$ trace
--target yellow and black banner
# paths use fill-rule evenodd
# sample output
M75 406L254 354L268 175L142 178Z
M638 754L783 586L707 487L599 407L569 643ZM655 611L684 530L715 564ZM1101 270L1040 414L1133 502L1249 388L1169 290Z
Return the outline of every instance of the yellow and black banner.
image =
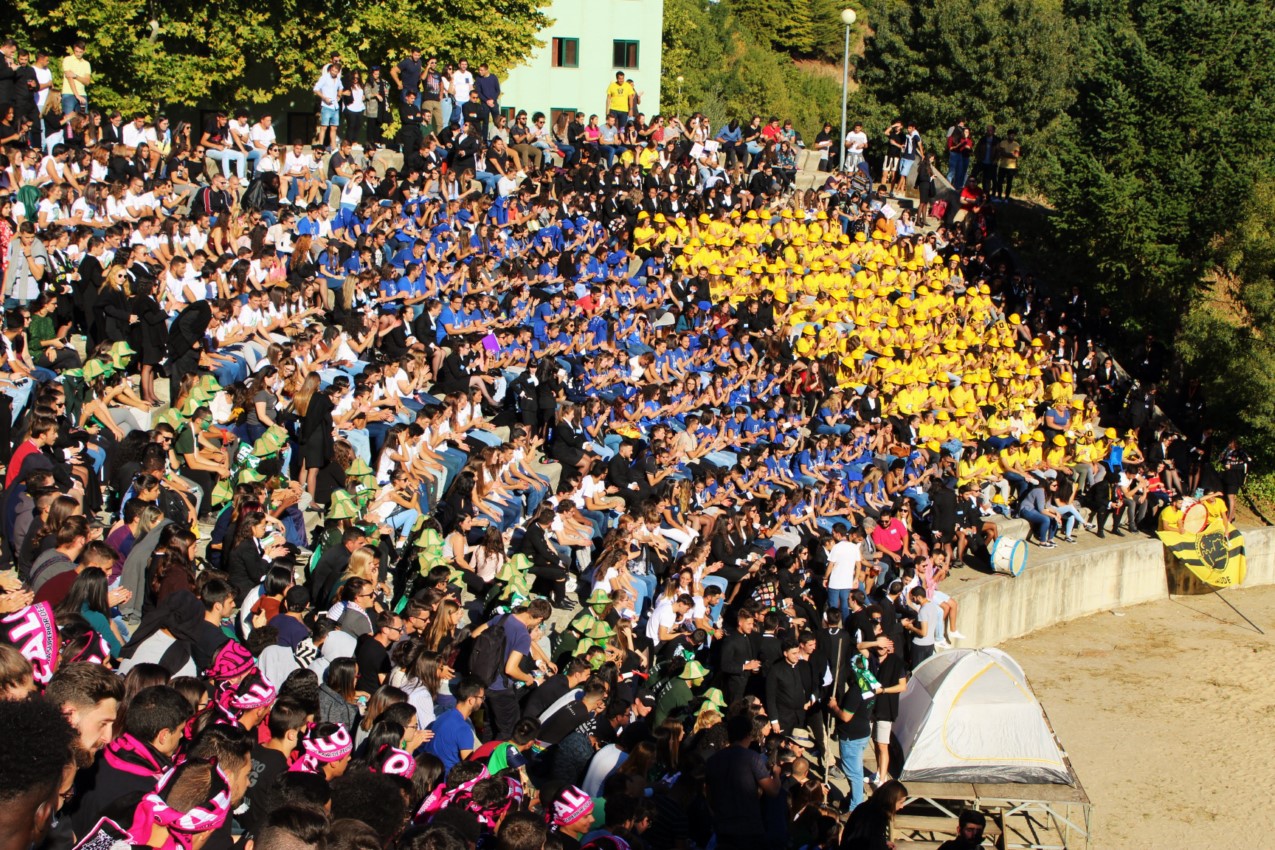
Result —
M1243 585L1246 572L1246 560L1243 537L1239 530L1220 517L1212 520L1205 530L1197 534L1185 533L1172 530L1161 530L1156 533L1179 561L1189 569L1200 580L1214 587L1223 588Z

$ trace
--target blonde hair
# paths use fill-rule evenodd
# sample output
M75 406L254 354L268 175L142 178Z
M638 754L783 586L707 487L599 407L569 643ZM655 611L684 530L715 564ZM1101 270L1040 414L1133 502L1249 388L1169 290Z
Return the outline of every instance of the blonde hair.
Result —
M370 547L364 546L357 549L352 553L343 578L343 582L355 578L360 578L376 584L379 580L375 564L378 555L376 551Z
M705 708L697 715L693 730L693 734L698 733L714 726L723 721L721 713L714 709L709 708Z

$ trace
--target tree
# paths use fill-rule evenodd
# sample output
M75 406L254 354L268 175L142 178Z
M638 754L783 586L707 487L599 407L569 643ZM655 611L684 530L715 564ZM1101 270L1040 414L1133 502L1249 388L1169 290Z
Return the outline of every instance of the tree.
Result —
M1052 188L1058 234L1074 250L1074 273L1111 304L1138 305L1121 313L1129 333L1152 332L1170 340L1205 286L1205 274L1217 260L1216 239L1231 228L1235 209L1249 202L1258 176L1271 173L1270 145L1275 141L1275 11L1268 5L1236 1L1201 3L1174 0L1076 0L1068 10L1084 23L1078 61L1077 98L1058 143L1066 177Z
M1275 463L1275 264L1275 180L1267 178L1257 184L1230 232L1217 243L1218 265L1208 276L1209 288L1193 298L1185 314L1176 344L1183 376L1198 379L1208 401L1209 422L1227 434L1240 436L1259 464L1269 470Z
M1057 122L1074 99L1072 65L1067 60L1077 44L1077 28L1055 0L867 0L863 3L869 35L856 78L879 103L894 106L897 116L917 121L923 133L944 130L964 115L974 127L984 122L996 124L1001 130L1018 129L1026 153L1026 178L1041 159L1036 155L1048 149Z
M551 22L541 10L549 0L489 0L483 4L454 0L423 4L401 0L361 3L339 0L323 3L286 0L264 3L247 0L163 0L0 0L0 16L18 22L30 45L60 57L75 38L85 38L95 71L90 99L99 106L128 113L149 111L159 105L233 104L266 101L276 96L309 88L333 49L364 66L394 60L414 45L447 57L466 57L476 64L485 60L498 71L524 61L538 44L537 33Z

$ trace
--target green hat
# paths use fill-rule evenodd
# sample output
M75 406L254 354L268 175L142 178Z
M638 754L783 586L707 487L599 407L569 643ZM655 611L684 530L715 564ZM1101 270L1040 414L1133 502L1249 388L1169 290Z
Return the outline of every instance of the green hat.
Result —
M183 404L178 411L185 417L189 417L193 416L195 411L204 404L194 393L190 393Z
M109 350L109 355L116 369L124 368L128 359L137 353L127 341L118 341L113 344Z
M264 458L272 456L278 453L278 447L265 434L253 443L252 454L259 458Z
M238 483L253 483L265 480L265 476L253 468L245 468L238 473Z
M502 591L501 598L509 600L512 596L517 595L525 598L529 598L531 594L530 584L525 575L519 574L507 583Z
M343 490L337 490L332 493L327 519L331 520L354 519L359 517L359 512L350 494Z
M568 625L568 628L582 635L587 634L593 627L597 621L595 617L586 610L577 615Z
M158 422L167 424L175 430L179 430L182 426L185 419L178 410L170 407L158 416Z
M507 558L496 575L496 579L503 581L511 581L516 575L525 575L530 568L531 564L527 556L520 553L508 558Z
M679 677L686 681L690 681L701 680L707 677L708 671L698 660L690 660L685 666Z
M614 635L614 630L606 621L598 620L594 624L586 634L586 637L595 641L602 641L608 639Z
M712 708L719 711L726 709L726 702L722 691L718 688L710 688L705 691L703 698L703 702L701 706L701 711L705 708Z
M586 638L582 638L578 643L574 651L575 657L584 657L585 654L596 645L593 640Z
M608 593L600 588L595 588L586 603L592 606L604 606L610 603L610 597Z
M345 471L348 476L358 477L372 475L373 471L367 463L360 458L356 457L349 467Z
M233 488L229 480L225 479L218 482L213 489L211 496L212 503L215 505L221 505L230 501L233 497Z
M106 365L97 359L91 359L86 361L83 367L83 378L87 381L91 381L107 373Z
M222 386L213 374L205 373L198 378L195 387L213 396L222 390Z
M444 542L440 533L435 528L425 528L416 540L416 544L420 550L418 562L422 574L428 573L429 570L436 566L447 563L448 559L444 555Z

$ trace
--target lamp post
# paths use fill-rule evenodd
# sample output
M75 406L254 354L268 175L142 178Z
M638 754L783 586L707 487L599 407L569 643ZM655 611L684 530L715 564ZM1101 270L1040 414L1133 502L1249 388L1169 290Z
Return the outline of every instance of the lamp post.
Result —
M679 75L675 78L678 85L677 112L678 111L679 116L682 109L682 85L684 81L684 75Z
M848 72L851 28L857 19L857 14L853 9L847 8L842 11L840 17L845 27L843 67L843 76L841 122L841 132L838 143L840 147L838 159L838 170L845 171L844 166L846 158L846 150L845 143L847 128Z

